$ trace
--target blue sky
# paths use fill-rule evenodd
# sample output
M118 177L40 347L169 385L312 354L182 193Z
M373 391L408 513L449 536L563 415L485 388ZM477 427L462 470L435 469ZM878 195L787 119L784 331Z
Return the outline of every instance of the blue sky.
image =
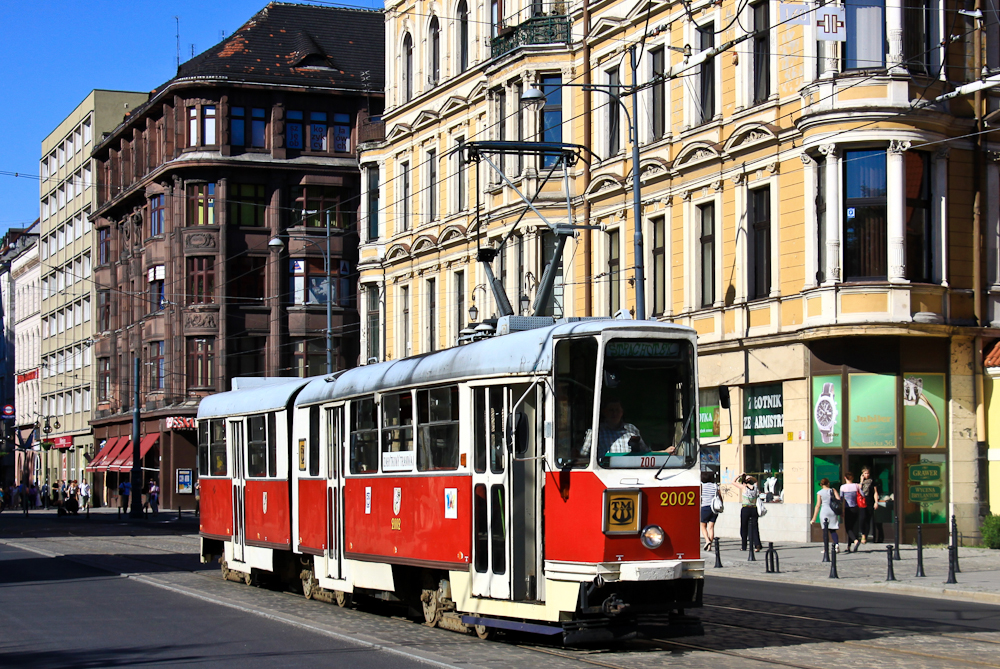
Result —
M41 141L95 88L147 92L170 79L176 73L176 16L180 17L181 62L191 57L192 43L196 54L221 41L223 31L228 36L266 4L266 0L134 0L130 2L103 0L1 0L0 5L0 63L0 129L0 232L32 222L39 214L37 173ZM345 6L382 7L380 0L351 0ZM13 172L28 176L12 177Z

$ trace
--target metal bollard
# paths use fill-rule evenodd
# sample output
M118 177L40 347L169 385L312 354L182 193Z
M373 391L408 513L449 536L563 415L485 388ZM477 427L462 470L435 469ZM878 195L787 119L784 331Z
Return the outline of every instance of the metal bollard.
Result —
M182 510L180 506L179 506L177 510L177 518L179 522L181 519Z
M824 548L822 562L830 562L829 527L829 520L825 519L823 522L823 538Z
M886 581L895 581L894 568L893 561L894 559L893 554L893 550L892 546L887 546L887 558L888 568Z
M956 515L952 515L951 523L952 545L954 549L954 555L953 559L954 563L954 569L956 573L961 573L959 562L958 550L959 546Z
M949 546L948 553L949 559L948 564L949 568L948 573L948 577L945 584L958 584L955 575L955 563L954 556L956 552L954 547Z
M714 568L722 568L723 566L721 559L720 546L718 536L714 540L715 563Z
M899 550L899 539L900 531L899 524L898 515L894 510L894 535L895 539L894 556L894 560L901 560L901 556Z
M829 578L834 579L839 579L839 576L837 572L837 554L836 550L830 551L830 558L831 566L830 571Z
M768 550L765 554L766 572L769 573L780 573L779 565L779 561L777 552L774 548L773 542L769 542Z
M917 530L917 566L916 577L925 577L923 561L922 531L922 525L918 525Z

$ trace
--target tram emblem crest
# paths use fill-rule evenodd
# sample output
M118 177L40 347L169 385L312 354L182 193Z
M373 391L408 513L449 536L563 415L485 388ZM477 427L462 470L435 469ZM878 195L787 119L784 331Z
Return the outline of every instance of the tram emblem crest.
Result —
M393 503L393 513L396 517L399 515L401 506L401 488L399 487L394 488Z
M634 519L635 513L635 507L634 500L630 499L613 499L611 502L611 516L612 524L617 525L630 525Z
M605 496L604 532L611 534L630 534L637 533L640 527L641 503L641 490L629 490L617 491L607 490Z

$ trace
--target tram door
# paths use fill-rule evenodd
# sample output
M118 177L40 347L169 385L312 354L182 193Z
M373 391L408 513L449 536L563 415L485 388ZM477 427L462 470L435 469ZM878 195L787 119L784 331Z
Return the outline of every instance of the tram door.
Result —
M472 595L502 599L511 599L510 542L508 538L511 524L510 471L506 446L506 418L511 401L509 388L501 386L473 388L473 466L473 564Z
M233 466L232 483L233 505L233 542L234 560L244 563L246 542L245 533L245 481L246 477L243 421L231 421L229 425L230 429L230 440Z
M327 489L326 493L327 513L327 576L336 579L342 578L343 523L342 494L343 464L342 460L344 436L344 406L325 409L325 438L327 462Z

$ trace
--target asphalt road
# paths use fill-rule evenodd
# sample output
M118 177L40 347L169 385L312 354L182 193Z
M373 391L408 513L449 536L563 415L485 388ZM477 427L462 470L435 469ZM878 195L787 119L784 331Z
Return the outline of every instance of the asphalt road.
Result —
M272 668L349 664L354 668L427 666L377 649L354 644L255 615L150 586L62 558L48 558L0 544L0 667L77 668L131 666L230 666Z

